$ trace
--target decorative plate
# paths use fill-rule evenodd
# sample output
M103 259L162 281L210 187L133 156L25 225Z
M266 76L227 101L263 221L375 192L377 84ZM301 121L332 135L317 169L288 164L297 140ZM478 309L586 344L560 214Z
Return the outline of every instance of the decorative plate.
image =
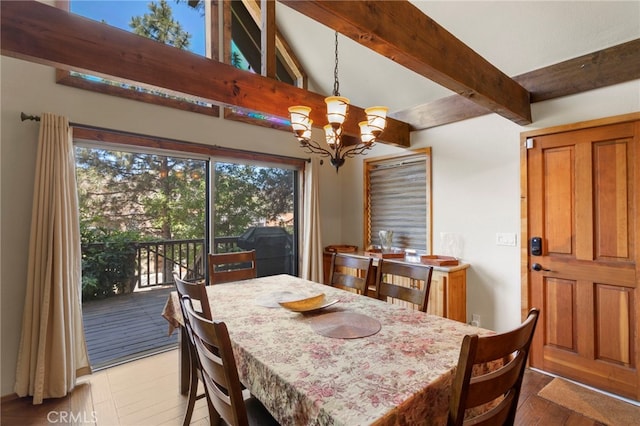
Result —
M317 295L303 299L298 300L278 302L281 306L291 311L296 312L309 312L325 308L334 304L340 300L338 299L328 301L323 293Z

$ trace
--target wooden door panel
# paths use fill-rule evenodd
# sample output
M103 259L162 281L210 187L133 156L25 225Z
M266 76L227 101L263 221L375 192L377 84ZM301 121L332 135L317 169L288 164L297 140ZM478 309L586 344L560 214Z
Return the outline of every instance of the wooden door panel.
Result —
M545 288L545 317L546 333L545 345L551 345L566 350L573 351L577 351L576 344L576 325L574 322L576 317L575 313L576 305L576 284L574 281L554 278L546 278L544 286Z
M547 211L544 218L547 252L559 254L573 254L573 243L572 239L573 231L574 204L573 199L573 163L574 151L572 147L561 147L544 150L544 204L554 208Z
M633 324L630 320L633 310L632 289L615 286L596 284L595 288L596 322L597 335L596 342L596 359L605 362L611 362L628 367L632 367L633 352L630 343L635 332Z
M609 258L630 261L630 244L629 237L633 234L629 228L630 201L628 164L630 159L628 154L630 139L618 141L594 144L593 169L595 201L595 255L597 259Z
M637 241L640 234L640 186L637 174L640 167L638 130L640 123L625 123L534 137L534 148L527 150L527 232L530 237L539 236L543 242L542 256L529 255L528 264L539 263L545 269L528 272L530 305L542 308L538 328L531 350L531 365L624 396L640 400L640 375L638 371L640 346L638 278L639 274Z

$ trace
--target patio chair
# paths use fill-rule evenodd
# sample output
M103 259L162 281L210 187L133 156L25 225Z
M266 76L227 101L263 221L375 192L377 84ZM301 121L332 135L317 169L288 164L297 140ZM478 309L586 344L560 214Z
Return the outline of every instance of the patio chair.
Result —
M486 336L468 335L464 337L452 389L448 422L448 426L457 426L469 424L506 425L513 425L528 355L540 309L534 308L529 311L527 319L518 327L511 331L500 334ZM498 369L484 373L472 374L474 365L483 364L497 360L504 360L504 365ZM502 398L496 405L479 415L465 419L465 410L481 406L498 399Z
M376 282L376 294L379 299L386 301L388 297L402 300L416 305L417 309L426 313L428 302L433 268L428 266L418 265L414 265L381 259L378 264ZM406 286L395 284L391 282L390 276L408 278L410 286Z
M331 286L346 289L355 289L359 294L366 295L368 290L368 285L372 269L372 258L346 256L339 253L334 253L332 257L329 282Z
M256 267L256 254L254 249L249 251L213 254L209 252L208 259L209 279L211 285L215 284L241 280L256 278L257 274Z
M219 415L228 425L237 426L257 425L266 426L278 424L262 404L246 390L242 389L228 331L225 323L220 321L212 321L202 317L194 311L191 299L185 296L183 300L188 319L185 323L193 339L203 375L207 398L210 402L210 418Z

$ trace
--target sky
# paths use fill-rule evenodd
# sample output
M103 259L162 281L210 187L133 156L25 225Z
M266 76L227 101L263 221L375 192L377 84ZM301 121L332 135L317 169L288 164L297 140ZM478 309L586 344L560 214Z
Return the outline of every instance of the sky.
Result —
M141 16L149 12L148 5L151 0L116 0L106 1L84 0L71 0L71 12L99 21L104 19L108 24L131 32L129 22L133 16ZM185 1L178 3L174 0L166 0L173 10L173 18L181 24L184 30L191 34L189 51L205 56L205 29L204 16L200 16L200 12L188 6Z

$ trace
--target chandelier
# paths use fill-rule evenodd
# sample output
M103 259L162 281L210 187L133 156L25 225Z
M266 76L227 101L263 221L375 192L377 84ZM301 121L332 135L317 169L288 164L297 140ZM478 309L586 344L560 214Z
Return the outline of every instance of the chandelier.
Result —
M319 143L311 139L311 131L313 122L310 118L311 108L306 106L292 106L288 108L293 133L300 143L300 147L311 153L319 154L324 157L330 157L331 164L338 170L344 163L346 158L361 154L370 149L385 128L386 122L387 107L377 106L364 109L368 120L359 122L360 132L360 142L346 147L343 143L343 125L348 113L349 99L340 96L338 74L338 33L335 32L335 60L333 96L325 98L327 106L327 123L324 127L327 149Z

